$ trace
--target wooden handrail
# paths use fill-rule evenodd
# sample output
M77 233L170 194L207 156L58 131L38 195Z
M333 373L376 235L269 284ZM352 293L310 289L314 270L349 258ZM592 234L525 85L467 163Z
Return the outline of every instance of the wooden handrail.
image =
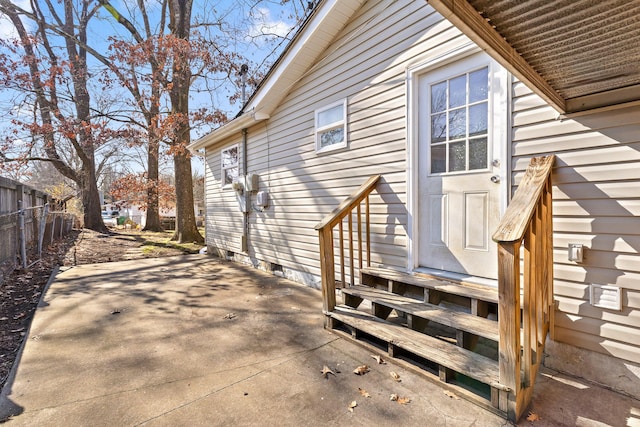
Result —
M526 227L530 223L536 204L540 198L544 187L544 183L550 175L555 158L554 154L532 159L520 184L510 204L493 236L494 242L514 242L523 238Z
M315 227L319 234L319 244L323 301L323 309L325 313L333 311L335 307L335 291L336 287L334 249L334 227L338 226L339 237L340 281L344 287L346 281L344 248L344 233L343 220L348 217L349 269L349 281L353 284L355 275L353 225L353 211L356 210L357 228L358 269L362 269L363 262L362 219L361 203L365 201L365 231L367 266L370 266L370 220L369 195L375 188L381 176L375 175L368 178L366 182L360 186L358 190L346 199L320 222Z
M542 360L542 355L547 334L552 329L553 319L553 256L552 191L551 174L555 157L551 156L533 158L493 238L498 244L498 287L499 295L498 316L500 332L499 361L500 383L512 390L506 399L501 399L500 408L507 411L509 419L518 420L530 402L537 373Z
M367 181L359 187L359 189L342 202L342 203L330 213L325 216L322 221L315 226L315 230L319 230L325 227L334 227L339 222L357 206L366 196L372 192L381 176L382 175L376 175L369 177Z

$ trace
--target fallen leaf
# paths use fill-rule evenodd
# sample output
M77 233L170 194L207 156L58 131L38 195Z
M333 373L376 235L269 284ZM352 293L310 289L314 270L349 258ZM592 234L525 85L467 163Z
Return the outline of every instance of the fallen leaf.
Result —
M397 400L398 403L404 405L410 403L411 399L407 397L399 397Z
M398 399L398 395L396 394L391 394L390 396L390 400L393 401L397 401Z
M224 316L224 319L234 319L236 317L235 313L229 313Z
M357 375L363 375L368 372L369 372L370 369L369 369L368 365L360 365L362 366L358 366L353 372Z
M391 371L390 374L393 379L397 382L401 382L400 376L395 372L393 371Z
M328 366L324 365L322 370L321 373L323 374L324 378L327 378L328 380L328 374L331 374L335 376L335 374Z
M376 360L378 364L386 364L386 362L387 361L383 360L382 356L378 355L372 355L370 356Z
M365 389L359 388L358 389L359 391L362 396L366 398L370 398L371 396Z
M459 400L459 397L454 393L450 391L446 390L445 389L444 394L451 398L458 400Z
M533 412L529 412L529 414L526 419L529 421L534 422L539 420L540 419L538 415L537 414Z
M353 401L349 404L348 409L351 412L353 412L353 407L354 409L357 405L357 403L355 400Z

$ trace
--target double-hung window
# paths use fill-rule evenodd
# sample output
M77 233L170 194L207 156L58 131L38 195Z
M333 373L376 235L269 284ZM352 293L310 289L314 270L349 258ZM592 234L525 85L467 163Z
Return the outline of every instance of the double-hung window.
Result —
M346 108L346 99L335 103L315 111L316 148L316 152L323 152L347 147L347 131Z
M235 179L237 179L239 171L238 168L238 145L234 145L224 149L221 152L221 159L222 181L223 186L231 185Z

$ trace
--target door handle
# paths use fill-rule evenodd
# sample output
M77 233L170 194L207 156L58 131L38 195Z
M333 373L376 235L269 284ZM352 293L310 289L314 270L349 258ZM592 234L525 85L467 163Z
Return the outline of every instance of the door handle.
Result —
M499 183L500 181L500 176L498 175L495 175L491 176L490 180L494 183Z

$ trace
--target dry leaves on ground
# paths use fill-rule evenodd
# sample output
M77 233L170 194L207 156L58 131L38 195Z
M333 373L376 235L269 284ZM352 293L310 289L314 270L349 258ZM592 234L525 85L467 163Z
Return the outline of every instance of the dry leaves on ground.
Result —
M322 370L321 372L324 377L324 378L328 379L328 375L331 374L335 376L335 373L326 365L324 365Z
M371 357L375 359L378 364L386 364L386 361L381 357L383 356L377 355L371 355Z
M365 389L359 388L358 389L359 391L362 396L366 398L370 398L371 396Z
M357 407L357 403L355 400L351 402L348 407L349 412L354 412L354 408Z
M400 375L393 371L391 371L390 374L393 379L397 382L401 382L401 380Z
M390 400L393 401L395 401L402 405L405 405L411 402L411 399L407 397L401 397L396 394L391 394L390 396Z
M533 412L529 412L529 413L526 419L528 420L526 421L534 422L540 420L539 416L535 413Z
M353 372L357 375L363 375L368 372L370 371L368 365L360 365L362 366L358 366Z

